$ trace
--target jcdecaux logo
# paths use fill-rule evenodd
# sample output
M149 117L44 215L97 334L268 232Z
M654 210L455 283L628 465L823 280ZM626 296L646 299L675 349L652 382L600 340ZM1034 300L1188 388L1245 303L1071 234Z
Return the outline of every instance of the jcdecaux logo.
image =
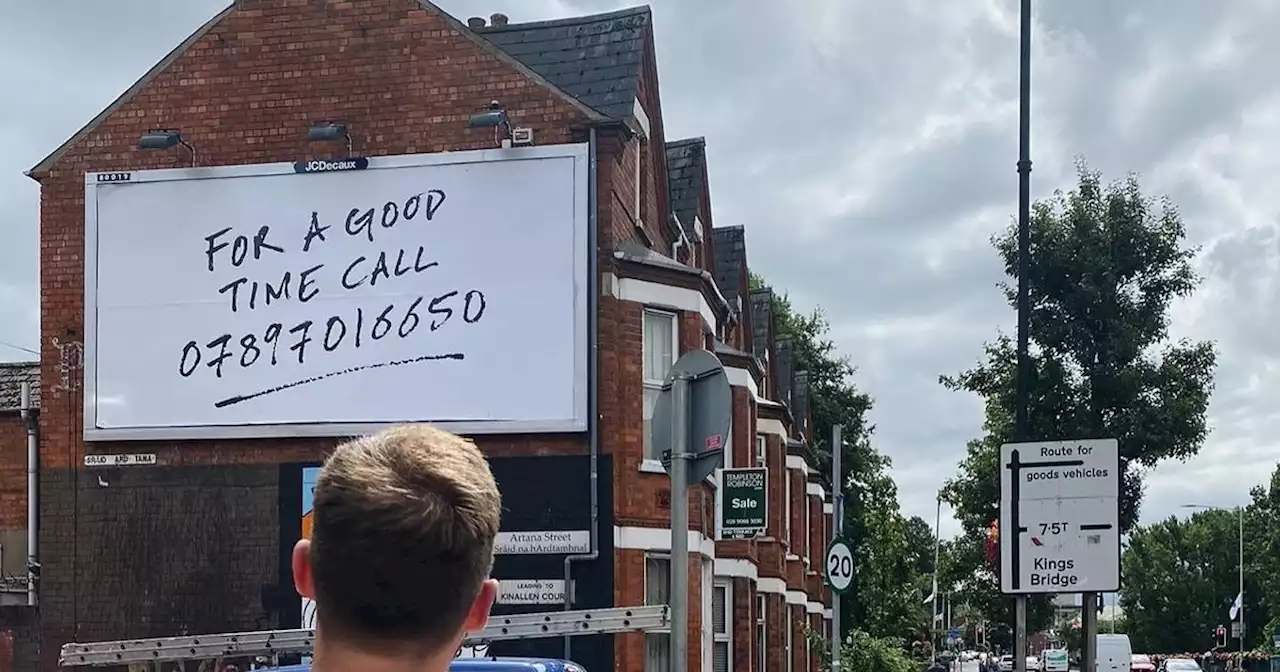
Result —
M341 159L302 161L294 163L295 172L302 173L329 172L351 170L362 170L368 168L368 159L364 157L354 157Z

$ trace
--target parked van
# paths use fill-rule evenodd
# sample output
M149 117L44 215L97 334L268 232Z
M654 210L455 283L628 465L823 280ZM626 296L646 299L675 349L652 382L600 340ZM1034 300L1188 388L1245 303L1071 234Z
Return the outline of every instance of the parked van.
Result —
M1131 672L1132 650L1129 636L1122 634L1098 634L1096 638L1096 658L1097 672Z
M1067 648L1052 648L1044 650L1041 657L1042 663L1042 670L1045 672L1069 672L1069 660Z

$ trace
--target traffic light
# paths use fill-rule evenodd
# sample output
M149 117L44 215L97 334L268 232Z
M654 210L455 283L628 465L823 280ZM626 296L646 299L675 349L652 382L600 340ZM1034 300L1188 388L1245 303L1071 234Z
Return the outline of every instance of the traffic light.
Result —
M1221 647L1226 647L1226 639L1227 635L1225 627L1218 625L1215 633L1216 637L1216 646Z

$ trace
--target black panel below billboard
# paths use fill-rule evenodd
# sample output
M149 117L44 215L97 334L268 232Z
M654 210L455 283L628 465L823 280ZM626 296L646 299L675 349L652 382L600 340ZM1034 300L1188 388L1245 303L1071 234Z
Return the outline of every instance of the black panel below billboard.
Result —
M503 498L502 525L507 550L535 550L541 552L520 554L498 553L492 575L507 584L506 596L526 603L500 603L492 610L496 614L532 613L564 610L563 602L551 604L540 587L563 581L565 552L556 552L558 543L569 547L584 540L581 533L590 529L590 458L586 456L497 457L489 460ZM280 467L280 597L273 596L281 627L301 627L301 613L296 592L292 592L292 572L286 559L301 531L301 519L310 509L310 498L303 494L314 477L315 465L288 464ZM574 610L614 607L612 466L610 455L599 456L599 558L593 561L573 563ZM570 657L590 670L613 669L613 639L612 635L574 636ZM565 657L564 638L558 636L546 639L493 642L488 655L553 658ZM580 533L575 535L562 534L511 536L523 532Z
M491 464L503 497L502 529L503 533L534 532L581 532L590 530L590 459L586 456L541 456L492 459ZM546 582L563 581L565 552L555 552L557 542L570 546L582 541L582 535L532 535L513 539L507 535L509 550L535 550L544 552L516 554L498 553L493 575L508 587L500 592L521 604L502 603L495 605L494 614L532 613L564 610L563 603L550 604ZM612 471L610 456L599 456L599 556L595 561L573 563L574 610L614 607ZM573 636L571 658L591 670L613 670L613 639L612 635ZM558 658L564 656L564 637L542 639L493 642L488 655ZM546 536L551 543L536 543Z

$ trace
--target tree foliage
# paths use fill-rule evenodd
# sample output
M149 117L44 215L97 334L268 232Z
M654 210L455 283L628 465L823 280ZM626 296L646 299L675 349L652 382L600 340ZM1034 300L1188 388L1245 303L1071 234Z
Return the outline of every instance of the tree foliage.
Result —
M840 649L840 664L839 669L843 672L919 672L920 664L907 653L902 639L895 637L878 637L862 630L852 630L847 636ZM810 651L817 653L819 670L827 671L831 669L831 645L830 640L817 634L806 628L806 637Z
M1185 246L1185 228L1174 205L1145 198L1135 177L1107 185L1081 162L1076 189L1036 204L1032 210L1029 274L1031 362L1029 433L1031 438L1080 438L1106 436L1119 438L1122 462L1121 527L1126 532L1134 526L1142 499L1142 471L1168 458L1184 459L1197 453L1206 435L1205 415L1217 356L1211 343L1171 342L1167 330L1171 302L1192 293L1198 282L1190 264L1196 250ZM1012 600L1000 597L994 572L980 552L982 536L999 514L998 446L1014 439L1015 344L1003 335L987 345L982 363L967 372L940 378L945 387L977 394L984 399L984 435L969 443L957 476L948 482L945 493L963 527L954 577L968 577L971 596L991 619L1011 622ZM1002 287L1011 306L1016 306L1016 225L992 239L1011 281ZM1032 601L1028 627L1044 626L1050 611L1044 599Z
M850 542L855 555L855 588L842 598L842 632L856 628L876 637L922 633L928 625L923 599L927 593L932 569L932 533L922 519L907 520L901 513L896 485L889 474L890 460L872 446L873 428L865 418L873 399L853 384L854 367L846 356L840 354L828 336L829 324L821 309L805 314L795 309L786 295L775 294L773 309L776 337L791 342L795 369L808 371L813 422L812 432L814 447L809 462L830 488L832 427L842 425L844 447L841 457L845 498L844 535ZM763 279L753 275L752 288L765 287Z
M1135 529L1124 554L1125 590L1121 599L1130 623L1129 633L1136 650L1164 653L1180 653L1189 650L1203 650L1211 647L1216 626L1227 622L1230 606L1238 591L1238 520L1235 511L1213 510L1200 512L1185 520L1171 518L1160 523ZM1257 599L1247 591L1246 613L1256 613Z
M1179 652L1209 648L1217 625L1229 626L1229 608L1239 589L1239 564L1240 522L1238 509L1201 511L1186 519L1173 518L1134 530L1122 560L1126 586L1121 597L1134 645L1155 652ZM1280 467L1276 468L1266 483L1254 487L1244 513L1244 607L1246 619L1246 649L1269 648L1273 633L1280 631ZM1237 648L1234 640L1227 648Z

